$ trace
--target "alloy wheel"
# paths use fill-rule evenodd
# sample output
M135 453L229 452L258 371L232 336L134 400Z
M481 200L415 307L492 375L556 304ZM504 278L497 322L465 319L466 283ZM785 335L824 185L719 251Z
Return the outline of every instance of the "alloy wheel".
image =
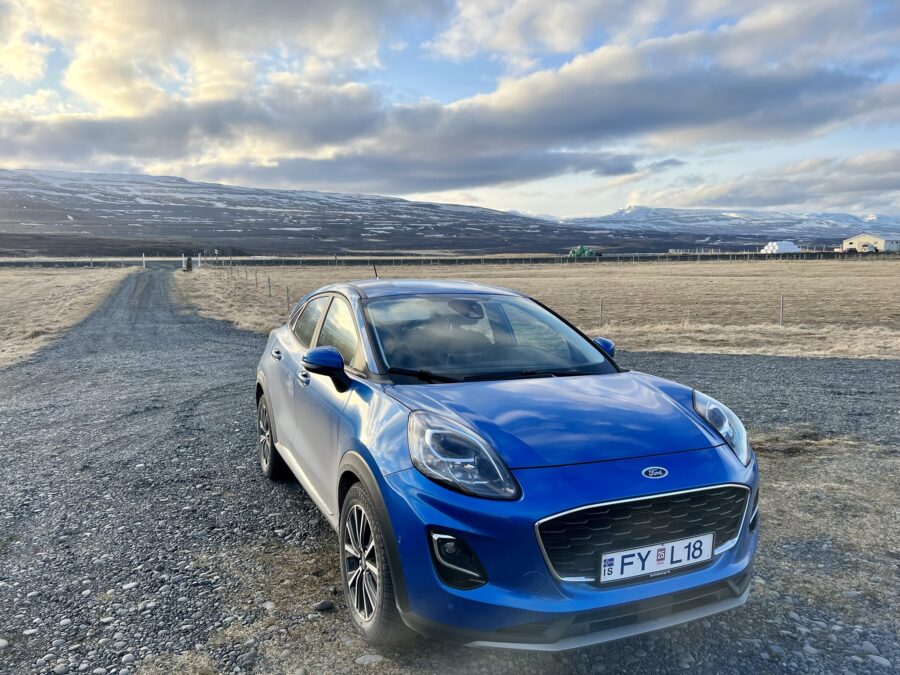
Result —
M273 445L271 427L267 407L265 401L261 401L259 408L258 419L258 433L259 437L258 444L259 458L263 471L268 471L272 459Z
M343 559L350 602L356 612L363 621L369 621L377 609L379 578L379 572L374 533L368 516L360 504L354 504L348 512L345 525Z

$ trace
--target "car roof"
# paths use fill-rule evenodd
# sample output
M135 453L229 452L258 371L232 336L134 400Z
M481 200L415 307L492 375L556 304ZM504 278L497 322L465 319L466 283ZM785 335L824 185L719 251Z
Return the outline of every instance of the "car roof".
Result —
M363 298L370 298L407 295L449 294L484 294L517 296L521 295L513 290L465 281L451 280L417 279L400 279L396 280L378 279L368 279L344 284L336 284L319 289L316 293L331 291L335 291L347 294L354 294Z

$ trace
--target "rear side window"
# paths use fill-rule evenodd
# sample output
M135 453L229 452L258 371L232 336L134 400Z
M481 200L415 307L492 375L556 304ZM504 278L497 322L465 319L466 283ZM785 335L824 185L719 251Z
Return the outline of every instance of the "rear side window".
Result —
M317 346L334 346L342 356L345 363L358 369L361 364L361 359L357 357L359 350L359 342L353 316L349 307L345 301L335 298L328 312L319 334Z
M304 347L308 347L311 343L314 331L331 298L328 296L323 296L310 301L303 310L294 325L293 332L297 339Z

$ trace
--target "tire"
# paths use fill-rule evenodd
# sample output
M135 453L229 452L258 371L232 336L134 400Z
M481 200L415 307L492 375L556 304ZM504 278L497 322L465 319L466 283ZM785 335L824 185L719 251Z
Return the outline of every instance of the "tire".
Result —
M414 634L403 622L397 608L390 569L382 530L372 498L362 483L355 483L348 491L341 510L339 525L339 556L341 568L342 586L352 622L365 641L375 646L395 646L409 640ZM363 557L368 564L364 566L359 562L361 550Z
M258 414L257 423L258 441L257 445L259 462L263 474L271 480L284 480L289 474L289 470L275 446L276 438L268 403L266 396L262 395L258 402Z

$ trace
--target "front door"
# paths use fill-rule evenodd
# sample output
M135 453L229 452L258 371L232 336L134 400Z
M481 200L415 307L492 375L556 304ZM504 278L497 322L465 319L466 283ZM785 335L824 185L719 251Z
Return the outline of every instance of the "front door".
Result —
M331 296L321 296L308 302L293 324L279 329L270 358L277 360L276 381L270 384L270 388L278 393L271 396L276 429L276 437L280 445L284 446L297 459L293 446L296 424L294 400L297 387L297 375L302 369L302 358L314 338L315 332L331 300Z
M333 513L336 508L337 469L341 451L338 445L343 409L352 392L352 387L344 392L338 392L330 377L309 373L301 367L294 384L295 426L293 444L298 460L318 494L312 497L324 503L327 509ZM359 364L360 354L359 340L350 306L343 297L334 297L319 331L315 346L333 346L342 354L346 365L353 366Z

